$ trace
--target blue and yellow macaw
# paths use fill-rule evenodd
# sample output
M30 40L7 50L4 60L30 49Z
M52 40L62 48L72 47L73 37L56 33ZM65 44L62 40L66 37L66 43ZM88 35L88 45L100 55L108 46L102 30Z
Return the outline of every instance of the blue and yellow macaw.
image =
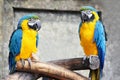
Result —
M9 57L8 61L9 63L9 67L10 73L11 73L15 72L16 68L16 62L20 60L22 63L24 67L25 62L24 64L24 60L28 60L29 64L30 64L32 56L32 54L33 54L37 52L38 40L39 36L38 38L38 32L40 29L41 28L41 24L38 16L34 14L29 14L24 16L19 20L17 28L12 34L9 42Z
M83 48L84 52L87 58L88 57L92 55L98 56L100 61L100 64L99 69L95 70L92 70L91 68L90 72L91 80L100 80L102 76L104 64L106 49L106 41L105 30L103 25L101 21L100 22L100 18L96 9L91 6L83 6L80 10L81 23L80 23L79 27L79 31L80 43Z

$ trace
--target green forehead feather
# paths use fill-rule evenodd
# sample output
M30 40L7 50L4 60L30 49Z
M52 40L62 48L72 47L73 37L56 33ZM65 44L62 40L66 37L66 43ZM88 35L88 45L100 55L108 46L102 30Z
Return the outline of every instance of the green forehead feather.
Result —
M35 15L33 15L32 18L35 19L39 19L39 17Z
M19 20L18 25L17 27L20 28L22 26L20 26L23 20L27 20L32 18L33 19L39 19L39 16L38 16L34 14L29 14L24 16Z
M97 10L91 6L84 6L82 7L81 7L80 11L89 10L97 12Z

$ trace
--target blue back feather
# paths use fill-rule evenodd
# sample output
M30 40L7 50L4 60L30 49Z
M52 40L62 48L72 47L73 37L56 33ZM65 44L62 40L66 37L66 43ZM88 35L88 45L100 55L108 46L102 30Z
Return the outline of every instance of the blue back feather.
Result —
M9 44L9 65L10 73L12 73L14 71L16 62L15 60L16 54L17 56L20 52L21 45L22 35L22 30L20 29L18 29L14 31L11 36Z
M99 21L97 21L95 30L94 35L94 43L95 41L98 49L98 54L100 61L100 75L102 75L102 71L104 66L104 62L106 49L106 42L105 37L105 33L102 23Z

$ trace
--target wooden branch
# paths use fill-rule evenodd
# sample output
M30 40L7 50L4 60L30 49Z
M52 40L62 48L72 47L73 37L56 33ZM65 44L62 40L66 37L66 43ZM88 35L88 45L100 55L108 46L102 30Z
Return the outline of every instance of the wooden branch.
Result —
M6 79L7 80L15 80L13 79L18 80L18 79L21 80L35 80L40 77L42 76L46 76L57 79L62 80L88 80L87 78L81 75L71 71L69 70L83 70L90 69L90 67L94 69L97 69L98 67L99 62L95 62L99 60L97 56L97 58L94 56L93 55L90 59L91 59L92 64L89 63L89 59L84 60L82 59L84 58L78 58L66 59L53 61L49 61L46 63L33 61L31 67L31 69L29 66L27 61L25 61L25 65L23 69L22 66L21 62L17 62L17 70L19 71L24 71L21 72L17 72L13 74L8 76ZM31 72L29 73L25 73L25 72ZM26 77L24 77L25 74ZM24 72L24 74L23 76L23 73Z
M29 64L26 60L25 63L25 64L24 68L21 67L23 67L20 61L19 62L18 60L16 69L19 71L28 72L32 73L37 74L37 77L39 73L40 74L39 77L41 75L50 76L57 79L62 80L89 80L87 78L81 75L76 74L76 73L62 67L52 64L39 62L32 62L31 68L30 69ZM17 79L22 80L26 80L25 77L24 77L20 79L19 77L15 77L11 75L10 77L5 80L14 80L12 79L19 80ZM34 78L36 77L32 77L34 76L32 75L31 74L32 78Z
M94 69L94 70L99 68L99 64L100 64L98 56L90 55L92 56L88 56L90 57L85 59L85 60L82 58L77 58L65 59L53 61L49 61L49 63L51 63L61 66L70 70L81 70Z
M37 77L41 77L37 74L36 74L25 72L20 72L18 71L12 74L8 74L10 75L6 76L5 80L37 80L39 78Z
M83 58L72 58L70 59L65 59L52 61L48 61L48 63L50 63L55 64L61 66L70 70L85 70L90 69L89 66L89 59L83 60Z

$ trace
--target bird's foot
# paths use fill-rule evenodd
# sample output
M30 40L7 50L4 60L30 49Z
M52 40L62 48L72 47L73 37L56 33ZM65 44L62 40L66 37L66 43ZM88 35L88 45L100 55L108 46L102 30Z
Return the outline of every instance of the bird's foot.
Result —
M25 62L25 60L24 59L20 59L20 60L22 64L22 68L24 68Z
M27 60L30 67L31 70L31 64L32 62L30 58L27 59Z
M32 61L37 62L39 61L39 59L36 54L33 53L31 59Z
M84 64L86 59L89 57L85 56L84 55L82 63Z
M89 57L90 69L94 70L99 68L100 63L99 58L98 56L94 55L90 55Z

